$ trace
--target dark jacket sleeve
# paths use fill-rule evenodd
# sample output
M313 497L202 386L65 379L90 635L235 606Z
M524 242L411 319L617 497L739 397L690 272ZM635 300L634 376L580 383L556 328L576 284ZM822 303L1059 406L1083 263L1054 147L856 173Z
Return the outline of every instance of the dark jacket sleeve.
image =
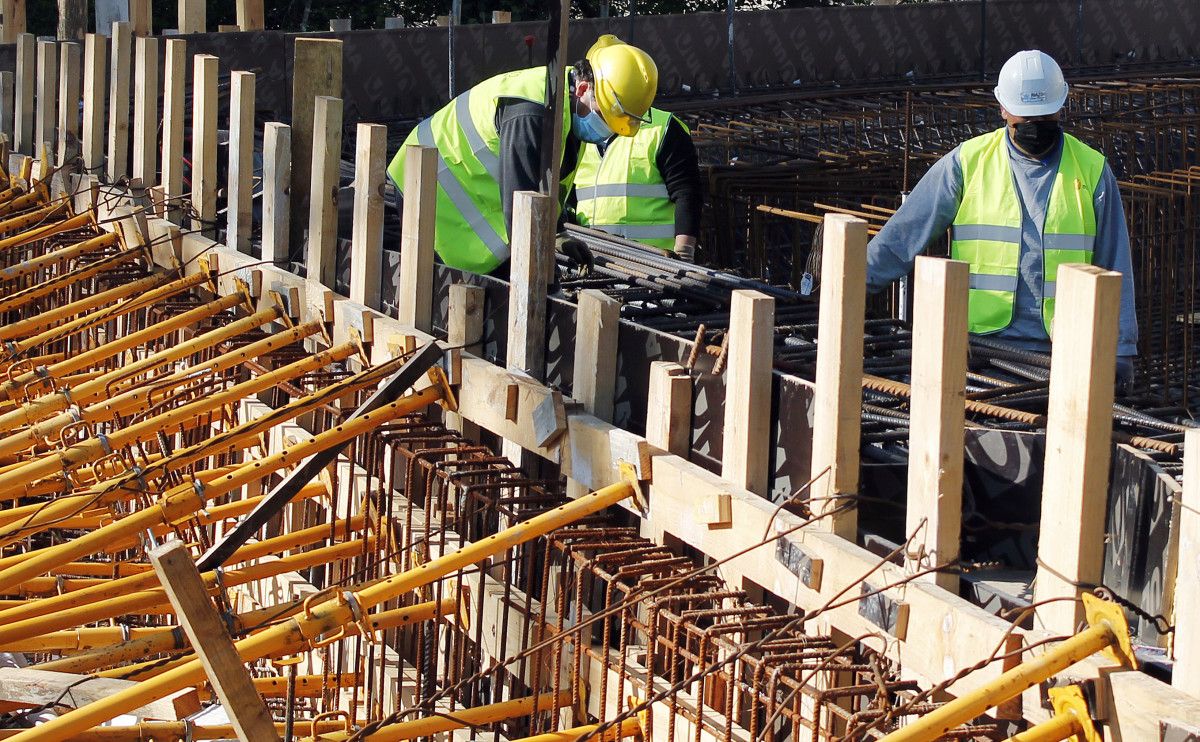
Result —
M500 162L499 185L507 231L511 236L513 193L524 190L537 191L540 180L542 131L545 113L545 105L521 99L501 99L497 112L497 129L500 141L499 158ZM560 180L574 170L578 162L580 150L580 143L573 133L568 135L564 148L562 169L560 173ZM563 218L560 213L558 225L561 230Z
M656 164L667 188L670 199L676 205L675 235L698 236L703 202L703 186L699 170L697 152L691 137L678 120L672 117L656 158Z

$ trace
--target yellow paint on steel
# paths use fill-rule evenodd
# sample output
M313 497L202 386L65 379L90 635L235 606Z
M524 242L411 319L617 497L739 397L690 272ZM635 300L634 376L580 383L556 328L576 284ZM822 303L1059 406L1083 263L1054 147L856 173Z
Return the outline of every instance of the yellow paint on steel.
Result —
M21 212L28 208L38 206L46 201L41 194L35 191L21 196L5 204L0 204L0 217L7 217L0 221L0 234L14 233L44 222L49 219L63 215L67 212L67 204L61 201L37 208L32 211Z
M348 591L364 612L380 604L521 544L584 518L634 495L636 491L631 483L624 481L589 494L503 530L479 542L436 558L415 568L355 591ZM66 740L100 723L200 681L204 676L204 669L199 660L192 660L98 701L66 713L33 730L27 730L12 738L24 742ZM344 596L339 595L299 615L236 642L241 658L251 661L284 651L297 641L308 641L346 631L346 626L353 624L355 611ZM439 377L439 386L445 383L443 375Z
M74 742L145 742L149 740L156 742L189 742L193 740L230 740L238 738L232 724L205 725L188 722L153 721L124 726L96 727L82 732L73 737ZM317 731L332 731L344 728L346 722L339 720L316 722ZM18 734L17 730L0 730L0 740L8 739ZM295 728L309 728L312 723L303 719L297 719ZM286 729L284 723L275 723L276 730L282 735Z
M11 430L21 425L33 425L52 413L66 409L71 404L80 406L89 404L102 397L110 397L121 390L120 384L148 371L187 357L280 318L283 312L278 306L274 306L204 333L190 340L174 344L142 359L105 373L93 380L71 387L66 395L59 391L36 398L10 413L0 415L0 430ZM229 353L211 361L211 367L224 367L221 362ZM188 368L187 373L194 373L198 367ZM183 372L166 377L184 377Z
M0 298L0 312L8 312L17 310L29 303L61 289L72 285L145 255L143 249L135 248L122 251L111 256L82 266Z
M1052 647L1039 656L1022 663L977 689L961 696L883 738L884 742L927 742L938 739L948 731L981 715L991 708L1046 680L1070 666L1098 652L1115 650L1126 664L1136 666L1129 644L1127 625L1120 607L1103 601L1089 594L1084 594L1083 599L1090 627Z
M88 296L61 306L50 308L33 316L0 327L0 341L9 341L28 337L83 314L128 298L137 296L164 284L167 279L167 274L157 273L129 283L121 284L109 290ZM203 282L192 279L189 283L189 287Z
M359 351L355 343L344 343L196 400L108 433L106 439L88 438L17 468L0 474L0 499L9 499L20 494L19 489L23 484L60 472L73 470L82 465L94 462L116 450L140 440L149 440L165 429L201 422L212 411L225 405L237 403L246 396L274 387L280 383L344 360ZM93 419L93 415L116 411L109 402L99 402L80 413L84 419ZM4 572L0 570L0 591L8 586ZM59 421L65 426L70 415L63 415Z
M1057 742L1061 740L1073 739L1077 742L1103 742L1103 736L1092 722L1092 715L1082 690L1077 684L1065 687L1049 689L1048 693L1055 715L1052 719L1011 737L1009 742Z
M598 736L596 732L600 729L601 724L591 724L558 731L541 734L515 740L512 742L575 742L586 739L590 742L609 742L641 734L641 727L638 718L626 719L602 732Z
M65 232L90 227L97 227L94 212L87 211L59 222L37 226L15 235L0 240L0 250L10 249L18 247ZM116 244L112 242L106 244Z
M7 348L12 355L21 355L44 344L99 325L123 315L145 308L165 299L204 284L209 279L205 274L197 273L176 280L148 291L133 295L121 303L105 307L50 328L34 336L15 341ZM52 310L47 315L59 315L60 311Z
M530 715L536 710L540 712L565 707L571 703L571 692L567 690L557 693L549 692L508 701L474 707L449 710L439 715L399 722L382 727L370 735L371 742L395 742L431 736L467 727L498 722ZM343 730L319 735L316 739L324 742L345 741L351 736ZM309 736L304 742L311 742L314 738Z

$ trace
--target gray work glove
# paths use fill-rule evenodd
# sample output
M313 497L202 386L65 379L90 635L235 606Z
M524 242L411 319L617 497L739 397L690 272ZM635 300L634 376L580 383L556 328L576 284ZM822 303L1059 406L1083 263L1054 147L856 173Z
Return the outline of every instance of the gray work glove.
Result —
M567 257L570 267L585 275L591 273L594 267L594 260L591 251L583 241L565 232L559 232L556 237L556 251Z
M674 253L677 258L688 263L695 263L695 252L696 246L689 244L683 244L681 245L676 245L674 249Z

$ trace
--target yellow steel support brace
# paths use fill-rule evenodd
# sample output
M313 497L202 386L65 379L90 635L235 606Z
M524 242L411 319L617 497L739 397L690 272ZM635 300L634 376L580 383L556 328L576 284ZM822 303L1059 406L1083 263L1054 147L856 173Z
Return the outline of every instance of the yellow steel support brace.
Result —
M633 483L624 481L597 491L510 527L482 541L432 560L420 566L358 590L345 592L281 624L275 625L235 643L241 657L249 662L278 652L297 640L331 640L345 634L347 625L353 625L357 614L431 583L456 571L579 520L634 495L636 491ZM56 718L35 729L27 730L12 738L23 742L66 740L102 722L200 681L205 675L200 660L192 660L160 675Z
M385 726L370 735L371 742L395 742L431 736L461 728L497 722L529 715L536 709L540 712L564 707L571 703L571 691L563 691L557 694L551 692L483 706L453 709L441 715L400 722ZM342 731L318 735L315 739L326 742L347 740L351 734ZM309 742L315 738L310 736L304 742Z
M1079 686L1072 685L1064 688L1053 688L1047 691L1056 714L1048 721L1037 725L1010 738L1008 742L1057 742L1070 739L1076 742L1103 742L1103 737L1095 727L1090 716L1085 696Z
M629 718L607 729L599 735L595 734L602 724L591 724L514 740L513 742L577 742L585 739L591 742L609 742L633 736L640 736L643 732L638 718Z
M958 698L883 738L883 742L932 742L950 730L983 714L989 709L1048 679L1064 669L1102 650L1126 666L1137 667L1130 644L1128 627L1120 607L1085 593L1083 599L1089 624L1089 628L1055 646L1039 656L1021 664L980 688Z

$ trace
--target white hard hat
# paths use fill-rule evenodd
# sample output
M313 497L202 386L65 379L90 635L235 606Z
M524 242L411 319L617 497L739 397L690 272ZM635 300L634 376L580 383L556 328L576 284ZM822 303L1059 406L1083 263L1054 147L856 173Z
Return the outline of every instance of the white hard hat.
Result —
M1008 112L1016 116L1031 117L1050 115L1059 111L1067 100L1068 88L1061 69L1055 60L1043 52L1035 50L1019 51L1007 60L1000 71L998 83L994 90L995 97Z

